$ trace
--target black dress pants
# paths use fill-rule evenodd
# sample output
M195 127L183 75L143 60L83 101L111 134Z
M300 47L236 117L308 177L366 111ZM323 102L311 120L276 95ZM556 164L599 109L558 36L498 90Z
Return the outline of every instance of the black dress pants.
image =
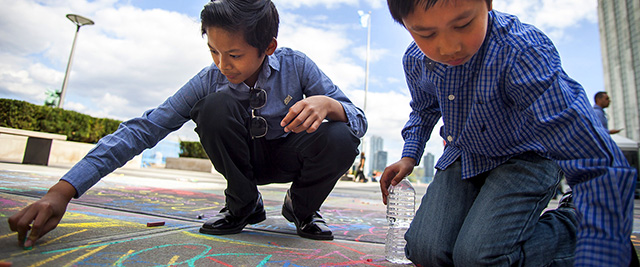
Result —
M341 176L351 167L358 152L359 139L344 122L324 122L314 133L291 133L285 137L272 140L261 138L252 139L248 130L249 113L248 104L237 100L228 93L218 92L209 95L198 102L191 110L191 117L197 126L195 130L198 134L201 142L215 169L225 177L227 184L225 191L226 205L234 216L246 216L252 212L259 195L257 185L292 182L290 191L295 216L301 220L319 210Z

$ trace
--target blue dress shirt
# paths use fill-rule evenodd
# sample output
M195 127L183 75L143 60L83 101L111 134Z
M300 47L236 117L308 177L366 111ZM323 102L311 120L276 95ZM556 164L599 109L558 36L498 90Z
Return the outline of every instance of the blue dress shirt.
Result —
M559 55L551 41L535 27L522 23L514 16L491 10L487 35L481 48L468 62L460 66L447 66L428 59L414 43L409 46L403 59L406 78L412 99L410 103L412 111L402 133L405 143L402 156L412 158L419 162L425 146L437 121L442 117L444 124L439 135L447 141L443 154L435 166L439 169L445 169L460 157L462 165L461 178L466 179L492 169L516 155L531 151L555 161L564 171L569 185L573 188L576 207L582 218L579 226L575 265L622 266L629 263L635 183L637 175L595 115L580 84L568 77L562 68Z
M594 112L604 128L607 129L608 129L608 120L605 113L603 108L596 104L594 104L593 107Z
M201 99L211 93L219 91L228 91L240 100L248 100L250 88L244 84L231 84L213 63L202 70L173 95L156 108L144 112L142 116L123 122L115 132L102 138L90 152L61 178L74 186L78 197L105 176L146 149L154 146L170 133L178 129L189 120L192 107ZM264 89L267 93L267 103L259 112L267 120L269 128L265 139L276 139L287 135L280 123L292 105L306 97L316 95L323 95L333 98L342 104L348 119L348 124L357 137L362 137L367 129L367 122L363 111L354 105L340 89L318 68L316 64L303 53L286 48L280 48L272 55L266 58L255 86Z

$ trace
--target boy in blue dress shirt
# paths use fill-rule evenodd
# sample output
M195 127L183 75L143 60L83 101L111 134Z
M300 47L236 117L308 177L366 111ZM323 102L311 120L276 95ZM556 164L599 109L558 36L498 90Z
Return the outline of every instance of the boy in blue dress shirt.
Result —
M436 166L438 170L424 197L406 236L406 256L418 265L427 266L559 266L566 265L625 266L630 263L634 188L637 175L594 115L583 88L563 71L558 53L550 40L535 27L522 23L514 16L492 10L492 0L387 0L393 19L406 28L414 40L405 53L403 63L409 89L412 97L410 117L402 132L405 143L401 159L385 169L381 179L381 190L385 204L389 185L398 183L417 165L436 122L442 117L444 124L439 133L447 142L442 156ZM568 194L558 208L541 214L553 196L557 185L564 174L573 191L573 202Z
M95 147L40 199L9 218L10 229L18 232L19 245L29 247L59 223L70 200L81 195L103 177L146 149L152 147L171 132L178 129L189 120L194 120L202 145L217 171L227 179L225 207L213 218L205 222L200 229L201 233L217 235L239 233L248 224L255 224L267 218L257 185L272 183L293 182L284 199L282 215L295 224L298 235L312 239L331 240L333 235L318 211L338 180L352 164L358 152L359 138L365 134L367 123L363 111L355 106L337 86L303 53L286 48L276 49L279 18L276 8L270 0L212 0L201 12L202 34L207 36L207 42L214 64L203 69L178 91L158 107L145 112L142 116L122 123L117 131L101 139Z

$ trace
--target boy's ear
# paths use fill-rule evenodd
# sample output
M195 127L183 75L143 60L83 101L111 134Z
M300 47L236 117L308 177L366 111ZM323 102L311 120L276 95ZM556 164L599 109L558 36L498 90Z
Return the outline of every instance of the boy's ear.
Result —
M267 48L265 52L266 55L272 55L275 51L277 47L277 39L274 37Z

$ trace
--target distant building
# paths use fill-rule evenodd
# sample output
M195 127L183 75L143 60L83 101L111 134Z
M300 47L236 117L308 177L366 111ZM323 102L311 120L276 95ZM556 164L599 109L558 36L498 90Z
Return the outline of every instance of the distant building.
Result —
M374 155L374 162L375 164L372 168L372 172L375 171L383 172L386 167L387 163L387 155L388 155L386 151L377 151Z
M380 169L378 168L380 164L377 161L377 152L382 151L383 151L383 145L384 141L382 137L374 135L372 135L370 139L370 148L367 152L368 155L365 156L369 162L369 168L368 172L370 176L374 170L381 171L385 170L383 169L385 168ZM383 164L386 165L386 156L385 154L385 159Z
M434 163L435 157L432 153L427 153L423 158L422 163L423 161L424 171L424 182L427 183L431 182L433 178L435 170L434 167Z
M600 39L604 76L604 89L611 98L611 103L607 112L609 119L609 129L625 129L618 134L636 141L640 141L640 23L640 5L638 1L624 0L598 0L598 12Z

